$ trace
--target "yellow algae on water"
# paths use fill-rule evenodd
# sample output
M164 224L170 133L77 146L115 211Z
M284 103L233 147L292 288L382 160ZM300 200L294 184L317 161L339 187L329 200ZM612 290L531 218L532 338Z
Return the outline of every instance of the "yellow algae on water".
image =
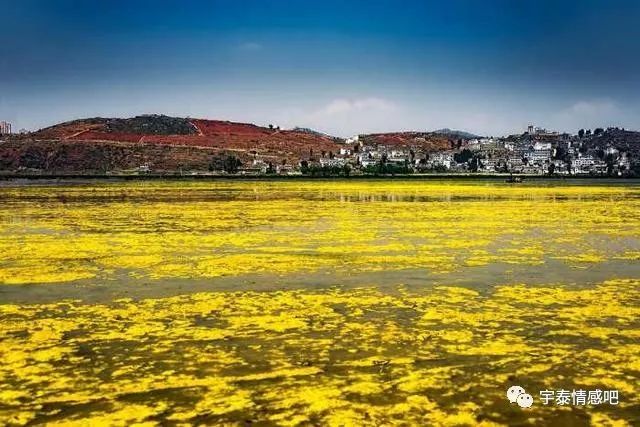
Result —
M116 183L49 187L0 188L0 283L4 291L0 314L0 425L245 425L253 423L284 425L508 425L543 424L548 420L597 425L637 425L640 321L640 279L635 259L640 250L640 200L637 186L564 185L516 186L454 182L407 182L403 181L223 182ZM575 410L539 403L537 391L546 389L595 389L620 391L620 404L592 406ZM525 411L508 403L504 391L517 383L534 395L534 407Z
M245 419L268 420L284 424L294 420L305 422L337 423L340 416L380 423L426 419L437 425L450 425L479 417L487 424L492 420L485 405L502 405L508 376L562 387L605 387L622 391L625 397L618 408L624 414L638 404L632 379L637 375L635 338L640 332L640 308L633 304L623 316L636 316L612 342L605 323L613 319L584 318L565 319L562 312L570 307L588 310L606 301L623 306L637 300L640 281L611 281L577 290L558 285L550 287L505 286L483 295L449 286L387 294L374 287L351 290L297 290L270 292L212 292L164 298L92 304L83 303L10 305L0 314L0 335L4 337L0 349L4 362L0 369L3 424L20 417L58 422L127 424L162 420L234 424ZM408 338L425 334L422 315L432 303L444 312L456 310L461 303L451 295L470 296L476 317L459 316L454 323L433 317L425 339L388 340L380 338L380 329L392 327ZM341 315L332 308L347 302L360 305L364 312L385 312L377 317ZM543 296L557 287L567 294L566 304L557 305ZM82 404L84 409L61 418L50 412ZM209 307L215 308L211 325L198 323ZM39 321L49 322L49 330L66 330L65 334L37 331ZM576 332L578 338L557 342L557 332ZM528 296L514 301L506 291L517 289ZM126 313L124 327L113 327L113 319ZM312 311L319 328L301 321ZM425 302L408 304L417 315L406 318L407 300ZM531 410L541 416L554 409L541 407ZM26 312L33 323L26 326L22 320ZM507 422L503 415L494 415L494 422ZM351 348L364 349L365 354L348 352ZM124 396L135 396L135 403L122 400ZM495 319L496 326L476 319ZM463 410L462 401L475 404ZM342 328L348 316L351 328ZM594 340L585 347L585 337ZM353 333L354 324L363 326ZM616 286L627 291L615 293ZM214 334L202 333L210 327Z
M532 266L561 262L580 268L593 264L636 259L638 247L615 244L615 238L637 239L640 232L638 187L617 185L611 187L582 185L530 186L478 185L456 182L404 182L400 181L275 183L223 182L209 183L120 183L66 187L1 187L4 202L0 212L0 284L36 284L118 280L127 276L132 280L205 279L254 274L283 274L324 271L343 273L420 269L436 275L499 264Z

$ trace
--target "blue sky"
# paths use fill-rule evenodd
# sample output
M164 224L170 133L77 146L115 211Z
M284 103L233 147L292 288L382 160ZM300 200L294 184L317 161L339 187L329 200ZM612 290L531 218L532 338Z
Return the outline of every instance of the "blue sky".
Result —
M560 130L575 131L579 128L615 125L640 130L640 1L526 1L457 0L441 1L142 1L0 0L3 15L0 30L0 119L14 122L14 128L35 129L61 121L90 116L130 116L144 112L314 128L341 136L363 132L457 128L488 135L522 131L529 123Z

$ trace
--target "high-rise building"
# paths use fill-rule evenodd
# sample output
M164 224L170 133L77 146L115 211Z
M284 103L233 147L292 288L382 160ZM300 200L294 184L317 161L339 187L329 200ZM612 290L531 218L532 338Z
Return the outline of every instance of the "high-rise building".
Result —
M7 134L11 134L11 123L3 121L0 121L0 135Z

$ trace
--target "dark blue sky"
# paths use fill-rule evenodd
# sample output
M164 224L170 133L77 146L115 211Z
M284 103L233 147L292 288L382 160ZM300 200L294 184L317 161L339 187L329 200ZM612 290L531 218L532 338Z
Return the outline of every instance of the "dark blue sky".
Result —
M523 130L529 123L560 130L613 125L640 129L640 1L468 1L464 0L434 1L142 1L0 0L2 14L0 30L0 120L11 120L16 128L35 128L70 119L91 116L123 116L155 112L177 115L279 124L284 127L307 126L340 135L373 131L454 127L491 135Z

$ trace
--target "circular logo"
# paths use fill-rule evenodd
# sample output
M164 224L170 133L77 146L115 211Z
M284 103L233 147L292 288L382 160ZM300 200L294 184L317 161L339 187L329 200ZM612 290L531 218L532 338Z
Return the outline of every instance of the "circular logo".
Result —
M525 391L523 387L519 386L511 386L507 391L507 398L509 399L510 403L512 403L516 402L518 396L525 393Z
M517 398L516 401L518 405L522 408L528 408L532 406L533 402L533 397L529 394L525 393L521 393Z

